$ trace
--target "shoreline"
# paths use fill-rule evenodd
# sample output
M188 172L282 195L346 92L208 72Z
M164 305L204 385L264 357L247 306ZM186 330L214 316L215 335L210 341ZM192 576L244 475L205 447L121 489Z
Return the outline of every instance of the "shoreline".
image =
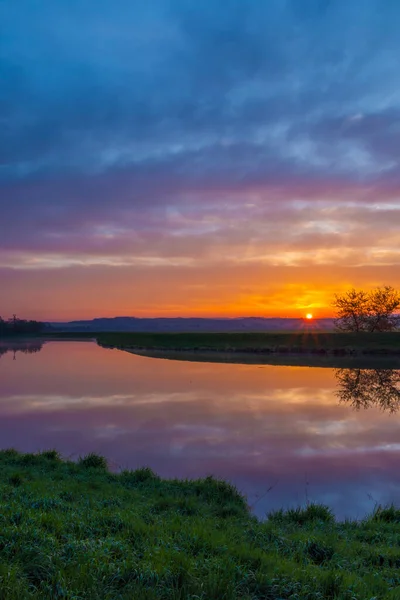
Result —
M101 347L123 351L139 356L157 359L196 362L266 366L293 366L331 368L355 368L366 369L370 368L395 369L400 368L400 355L371 355L363 356L351 354L343 355L325 354L285 352L281 353L267 352L269 353L235 351L225 352L220 350L196 351L191 350L134 348L129 347L107 346L99 344Z
M122 350L136 355L160 359L202 362L265 365L298 366L338 368L373 368L400 369L400 332L380 334L303 333L191 333L183 334L179 333L81 332L66 332L58 331L39 335L20 335L0 337L0 347L8 346L12 348L24 344L71 341L72 342L95 342L102 348Z
M378 365L384 368L400 368L400 332L394 332L381 334L305 333L185 333L169 333L91 332L54 332L38 335L21 335L0 337L0 345L14 346L23 343L44 343L53 341L96 342L101 348L118 349L142 356L164 359L203 362L253 364L260 365L305 366L371 368Z
M361 335L333 333L329 334L278 334L274 333L264 334L253 333L237 334L205 334L201 333L183 334L145 334L119 333L111 334L106 333L97 335L97 342L101 347L118 349L142 356L164 359L209 362L252 364L260 365L305 366L372 368L376 365L380 365L384 368L400 368L400 333Z

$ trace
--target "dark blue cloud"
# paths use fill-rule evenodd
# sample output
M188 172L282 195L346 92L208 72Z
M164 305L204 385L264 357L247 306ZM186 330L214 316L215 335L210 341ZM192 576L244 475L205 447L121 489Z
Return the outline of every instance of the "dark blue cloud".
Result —
M397 194L399 166L400 97L398 74L400 7L396 1L366 0L228 0L224 2L188 0L116 1L102 0L21 0L17 3L4 0L0 2L0 207L3 213L0 244L5 248L51 246L51 236L79 229L88 238L92 228L106 225L144 231L158 214L160 225L171 207L187 210L194 203L200 220L213 204L220 218L225 206L244 206L252 189L273 188L283 210L289 210L293 199L310 197L336 186L340 190L359 184L378 190L390 186L384 197ZM275 191L286 187L286 195Z
M35 2L23 0L16 5L6 1L0 4L2 43L0 58L2 143L1 160L3 180L64 171L97 172L120 166L140 164L150 158L158 158L214 146L221 139L233 144L244 143L271 147L290 164L298 162L284 148L305 142L318 146L319 141L306 134L315 122L337 120L339 130L346 119L358 114L367 115L399 108L397 64L400 42L397 34L400 17L400 8L394 3L382 3L377 0L305 1L259 0L249 3L233 0L224 3L158 0L147 5L141 2ZM350 150L363 140L348 141ZM290 135L301 124L302 135ZM337 163L327 157L325 169Z

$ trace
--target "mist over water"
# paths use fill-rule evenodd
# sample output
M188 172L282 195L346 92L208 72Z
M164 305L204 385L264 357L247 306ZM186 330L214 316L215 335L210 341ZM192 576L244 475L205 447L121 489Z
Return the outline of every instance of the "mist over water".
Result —
M65 457L74 458L91 451L105 455L113 469L149 466L163 477L200 477L211 474L231 480L248 498L248 503L260 517L273 508L293 506L310 501L323 502L332 507L338 517L361 517L373 509L375 503L400 503L400 474L397 467L400 456L399 427L399 371L384 369L338 369L184 362L142 357L120 351L103 349L91 342L26 342L11 346L0 344L0 445L26 452L55 448Z

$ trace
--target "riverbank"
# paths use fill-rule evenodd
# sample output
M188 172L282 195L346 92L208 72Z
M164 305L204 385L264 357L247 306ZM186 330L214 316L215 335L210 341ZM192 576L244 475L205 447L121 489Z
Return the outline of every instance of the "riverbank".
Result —
M308 366L336 368L379 368L396 369L400 368L400 332L390 333L368 333L354 334L305 332L301 333L157 333L60 332L39 335L9 336L0 338L0 345L11 348L24 343L55 341L95 341L104 348L114 348L144 356L177 360L249 364L266 364L288 366Z
M1 522L0 555L1 597L5 600L22 600L26 598L155 599L243 600L295 598L299 600L389 598L398 598L400 554L400 512L392 508L376 510L373 515L361 522L336 522L328 508L311 504L303 509L275 512L264 522L257 521L249 512L244 498L228 483L209 478L193 481L162 480L149 469L110 474L104 459L91 454L77 463L64 461L53 451L35 455L3 450L0 454L0 518Z
M357 355L352 354L342 355L307 353L298 354L292 353L265 353L209 351L197 351L149 350L122 348L116 348L122 351L145 357L176 361L218 363L266 366L305 367L314 367L334 369L400 369L400 355Z
M367 334L316 333L306 332L301 334L271 333L206 334L200 333L177 334L121 333L104 333L96 335L97 342L103 347L116 348L146 356L179 360L260 364L270 364L292 366L323 366L333 368L351 367L356 368L370 368L381 362L383 368L400 368L400 332L380 334Z
M44 334L26 334L0 337L0 341L7 342L36 339L44 341L83 341L96 340L101 346L116 347L121 349L184 352L212 352L266 354L307 354L345 356L367 355L378 356L400 356L400 332L374 333L323 333L310 330L299 333L178 333L84 332L55 331Z
M181 351L190 352L228 352L278 354L288 353L303 354L360 355L400 355L400 332L390 333L364 333L360 334L348 333L321 333L306 332L293 334L281 333L210 333L161 333L157 334L147 333L104 333L94 334L99 344L128 349Z

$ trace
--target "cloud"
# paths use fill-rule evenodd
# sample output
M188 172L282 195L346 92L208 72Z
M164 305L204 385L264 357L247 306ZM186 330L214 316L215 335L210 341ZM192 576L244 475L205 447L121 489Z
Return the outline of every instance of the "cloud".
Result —
M2 289L1 314L6 317L14 313L32 318L47 320L69 320L102 316L128 315L135 316L269 316L304 316L305 311L312 309L315 316L332 316L331 304L334 293L340 293L350 286L369 288L391 281L394 286L400 286L399 269L390 265L361 265L345 267L336 264L324 265L271 265L253 261L234 264L228 262L222 257L209 264L177 265L165 263L151 266L144 264L122 265L73 265L57 268L44 265L34 269L0 268L0 278Z
M17 6L1 2L0 97L0 265L5 268L34 269L99 265L203 268L244 261L257 262L261 273L265 265L376 265L399 265L396 229L400 211L399 144L400 98L397 86L400 10L394 2L383 6L378 0L279 2L229 0L223 4L190 0L156 0L149 4L124 0L116 5L105 1L69 2L68 9L60 3L45 0L39 5L23 0Z
M4 32L0 65L5 85L2 92L2 110L6 144L2 144L3 177L22 178L63 171L96 172L180 153L186 155L221 142L264 147L273 146L275 156L280 156L293 167L292 162L316 163L328 170L339 161L339 156L308 134L314 121L350 120L354 115L397 109L399 100L395 86L399 45L395 23L399 21L399 12L395 5L383 11L376 1L323 3L305 2L306 8L300 9L295 2L254 2L249 5L230 0L222 6L211 2L199 4L190 0L170 2L158 1L147 7L141 3L124 1L116 6L103 2L69 3L68 11L60 4L47 1L35 6L25 0L17 8L4 4L0 8ZM203 171L214 164L211 156Z

